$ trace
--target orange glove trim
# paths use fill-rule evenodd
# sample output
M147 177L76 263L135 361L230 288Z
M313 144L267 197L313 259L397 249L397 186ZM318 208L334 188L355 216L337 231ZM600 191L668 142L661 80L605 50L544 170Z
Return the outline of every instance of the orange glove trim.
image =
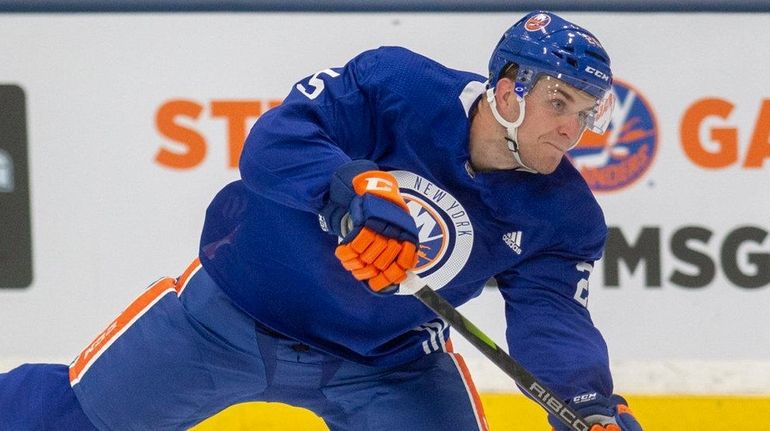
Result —
M400 267L396 264L393 264L382 273L390 282L394 284L399 283L406 278L406 270Z
M366 249L375 239L377 235L374 231L368 228L364 227L349 244L349 245L355 252L359 254L363 253Z
M382 171L366 171L353 178L352 184L356 193L362 195L365 193L369 193L387 200L396 204L406 211L408 211L406 204L399 191L398 183L396 179L392 174Z
M633 414L630 408L627 406L623 404L617 404L617 410L619 414L629 414L633 415Z
M378 275L380 271L372 265L369 265L363 268L351 271L354 277L359 281L368 280Z
M374 266L381 270L384 270L389 267L392 262L398 257L402 248L401 243L398 241L390 238L387 242L387 246L385 250L381 252L377 259L373 262Z
M369 264L373 263L379 256L383 251L385 251L388 245L388 240L383 236L379 234L375 234L374 240L371 243L366 249L360 256L361 260Z
M418 260L417 249L413 243L407 242L402 243L402 248L396 261L399 266L404 269L410 269L414 268L417 264Z
M378 292L392 285L402 282L406 277L408 271L416 267L419 258L416 245L410 242L388 238L368 228L364 227L348 244L339 245L335 250L335 255L340 261L343 267L350 272L358 281L366 281L372 291Z
M367 263L365 263L358 258L356 257L354 258L346 261L342 261L342 264L345 269L349 271L357 270L365 267Z
M382 272L375 277L369 280L368 283L371 290L375 292L379 292L392 284Z
M353 259L358 259L359 255L356 251L351 248L349 244L341 245L336 247L335 251L335 255L340 261L345 262L349 261Z

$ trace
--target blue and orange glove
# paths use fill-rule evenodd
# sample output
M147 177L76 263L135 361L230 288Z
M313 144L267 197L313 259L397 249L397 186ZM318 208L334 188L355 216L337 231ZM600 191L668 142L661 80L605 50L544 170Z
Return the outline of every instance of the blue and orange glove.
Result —
M334 254L346 269L358 280L367 282L368 287L375 293L394 293L398 284L406 278L406 273L417 265L418 231L399 189L397 181L394 176L381 170L372 162L360 160L343 165L332 177L327 205L322 209L319 219L324 230L343 238Z
M582 414L590 426L589 431L642 431L642 428L631 412L625 399L618 395L612 395L608 398L602 396L594 392L575 396L568 404L577 412ZM553 417L549 417L549 421L553 427L554 431L569 431L563 424Z

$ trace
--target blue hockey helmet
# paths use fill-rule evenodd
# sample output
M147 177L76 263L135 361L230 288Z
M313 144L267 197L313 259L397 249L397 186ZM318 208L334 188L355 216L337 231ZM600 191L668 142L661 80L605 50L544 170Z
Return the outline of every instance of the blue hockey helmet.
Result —
M608 91L613 83L609 57L599 41L592 33L550 12L536 11L528 14L506 31L496 46L489 63L490 85L494 86L507 65L515 62L519 67L519 76L524 79L516 79L524 85L531 86L535 77L532 73L548 73L582 90L586 90L595 97L600 95L590 92L597 90Z
M521 97L525 96L543 75L554 77L592 96L596 101L596 111L587 128L602 134L609 124L613 102L611 93L612 83L612 75L609 56L595 36L585 29L547 11L535 11L526 15L506 31L493 51L489 63L489 85L492 89L510 64L518 65L515 87L516 94Z

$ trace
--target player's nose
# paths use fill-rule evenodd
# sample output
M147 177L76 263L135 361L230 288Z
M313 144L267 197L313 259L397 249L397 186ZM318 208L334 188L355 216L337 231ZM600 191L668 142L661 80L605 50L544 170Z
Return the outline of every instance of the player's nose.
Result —
M560 121L557 128L558 133L569 141L570 148L580 137L584 128L583 122L577 114L574 115L566 115L560 118Z

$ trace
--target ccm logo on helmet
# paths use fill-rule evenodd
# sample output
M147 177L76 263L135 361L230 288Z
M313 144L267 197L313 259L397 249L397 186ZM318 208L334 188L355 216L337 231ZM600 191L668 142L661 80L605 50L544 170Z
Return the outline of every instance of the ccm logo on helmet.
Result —
M603 80L608 82L609 80L609 76L603 72L596 69L590 66L587 66L584 71L595 76Z

